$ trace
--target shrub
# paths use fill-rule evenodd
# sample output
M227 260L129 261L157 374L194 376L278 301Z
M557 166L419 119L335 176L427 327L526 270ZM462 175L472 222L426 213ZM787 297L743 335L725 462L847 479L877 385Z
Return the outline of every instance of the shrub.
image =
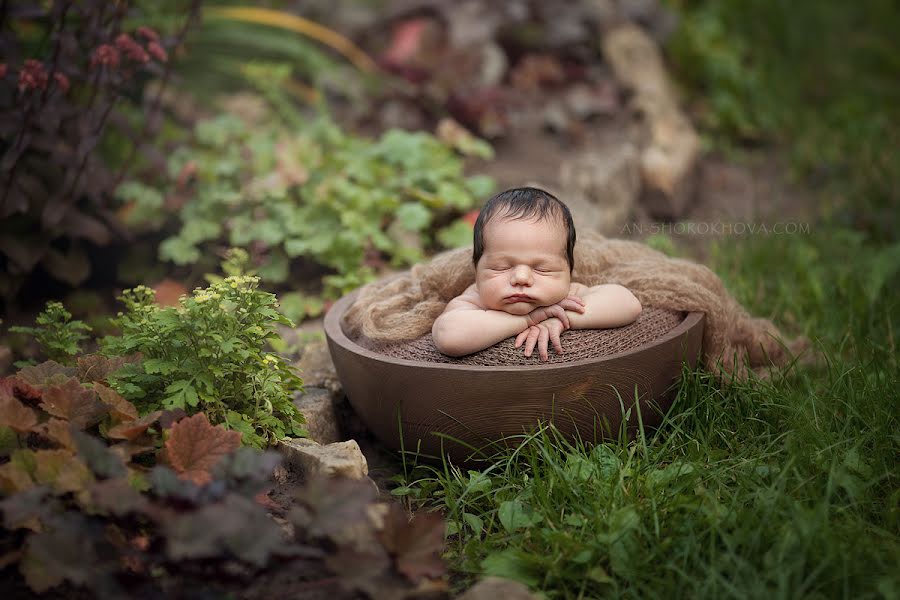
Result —
M86 250L88 244L103 245L125 232L112 210L112 192L118 180L118 172L142 149L146 149L150 131L149 121L136 129L116 117L116 111L126 97L139 98L142 79L147 75L165 78L167 55L164 42L153 29L142 27L132 34L123 30L123 19L131 7L129 2L55 0L51 2L26 2L9 11L0 37L4 50L0 71L0 269L0 295L10 297L17 292L25 277L39 265L59 280L76 286L88 277L91 267ZM108 163L100 154L101 145L111 121L115 121L132 149Z
M265 351L266 340L276 337L276 324L292 325L290 321L278 312L275 295L258 290L258 277L234 275L182 298L178 307L160 307L155 303L153 291L143 285L126 291L121 298L126 308L114 322L122 330L119 335L106 337L102 344L104 354L119 357L140 353L142 359L116 373L110 384L126 398L137 403L142 412L160 409L182 409L190 413L205 411L213 423L222 423L242 433L244 443L261 448L289 435L303 436L302 419L292 402L293 393L302 387L302 382L288 362L277 354Z
M432 232L490 192L493 181L484 177L464 178L462 160L432 135L391 130L374 142L347 134L325 117L306 124L295 134L284 134L283 125L268 123L251 126L232 116L222 116L197 124L194 144L175 151L170 160L170 179L161 190L130 181L119 188L118 194L127 204L132 224L161 228L169 215L163 198L177 199L174 217L181 230L161 243L159 257L183 265L196 264L207 271L215 256L215 249L229 245L247 248L258 265L258 274L265 282L282 282L288 279L290 260L301 256L333 271L324 281L333 296L369 281L383 257L398 267L421 260L424 248L433 243ZM472 152L490 152L490 148L476 143ZM452 239L437 232L441 239Z
M241 434L211 425L203 412L187 418L182 411L157 411L138 418L137 408L108 387L108 375L122 364L96 355L80 358L75 368L49 362L21 370L16 376L0 379L0 479L3 565L17 565L27 585L37 594L66 585L86 587L98 598L171 597L189 589L198 596L219 597L237 584L243 597L271 597L262 584L288 571L295 594L336 583L350 590L400 598L411 596L417 585L442 574L443 521L437 514L423 515L410 521L403 510L394 505L379 526L370 516L376 492L368 481L316 480L286 492L290 508L268 498L273 472L281 460L277 454L239 447ZM293 526L288 534L267 513L268 508ZM441 590L441 582L434 581L429 589Z

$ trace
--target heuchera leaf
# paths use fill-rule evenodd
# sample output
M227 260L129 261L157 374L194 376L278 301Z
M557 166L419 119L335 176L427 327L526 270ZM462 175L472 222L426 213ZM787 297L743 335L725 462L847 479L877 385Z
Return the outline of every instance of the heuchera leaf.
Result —
M85 489L93 480L92 475L85 465L74 455L66 450L37 450L34 457L36 466L34 476L36 483L50 485L60 492L79 492Z
M133 362L137 359L130 357L120 357L108 358L99 354L91 354L83 356L78 356L76 363L76 377L83 383L99 382L106 381L109 375L113 373L129 362Z
M439 513L418 513L410 521L405 511L397 505L391 505L391 509L386 517L383 529L376 534L387 550L394 558L397 570L414 583L425 577L434 578L442 576L446 569L441 557L444 547L444 521Z
M90 487L90 498L94 508L98 509L107 514L118 516L123 516L130 513L140 512L148 505L149 501L129 484L125 478L116 478L98 482Z
M181 477L189 479L201 486L211 480L210 470L226 455L237 449L240 445L241 433L234 431L230 431L210 424L205 413L200 412L192 417L183 419L172 426L170 435L165 444L169 462L173 468Z
M23 367L14 378L36 387L62 384L76 375L76 370L71 367L66 367L52 360L49 360L36 366Z
M71 433L78 452L88 467L95 475L105 478L122 476L126 474L126 469L120 457L111 451L102 441L95 437L73 429Z
M99 400L94 390L85 388L74 378L69 378L64 384L47 386L44 390L40 407L53 416L68 420L72 425L80 429L85 429L99 422L109 411L107 405Z
M28 472L12 462L8 462L0 466L0 492L5 496L11 496L30 489L33 487L33 480Z
M116 421L133 421L138 419L138 412L135 406L124 398L114 390L100 383L94 382L94 388L100 399L109 409L109 413Z
M163 411L155 411L135 420L125 421L114 426L107 431L107 437L114 439L134 440L144 433L149 427L156 423Z
M337 542L349 532L352 537L355 524L362 522L369 523L368 506L375 500L376 492L373 486L362 481L344 478L331 478L317 477L311 479L303 488L297 491L295 499L299 502L290 512L289 519L297 526L308 531L311 536L317 538L329 538Z
M40 389L34 387L15 377L4 377L0 379L0 396L10 396L18 399L21 401L32 401L40 399L41 395Z
M71 435L71 426L69 422L56 418L52 418L33 429L35 432L65 448L75 450L75 445Z
M53 529L32 535L27 539L25 554L20 564L20 568L29 586L35 591L40 593L67 580L76 585L84 585L95 573L97 558L92 537L84 533L89 530L85 517L71 512L66 514L65 520L60 520Z
M30 431L37 423L37 416L33 410L27 407L14 397L10 392L0 388L0 425L4 425L10 427L20 433L25 433Z
M265 565L272 554L281 554L286 549L279 526L268 517L264 509L250 499L235 495L228 495L222 502L210 505L168 521L165 526L168 543L167 551L170 558L176 560L187 558L213 558L230 553L243 560L261 567Z

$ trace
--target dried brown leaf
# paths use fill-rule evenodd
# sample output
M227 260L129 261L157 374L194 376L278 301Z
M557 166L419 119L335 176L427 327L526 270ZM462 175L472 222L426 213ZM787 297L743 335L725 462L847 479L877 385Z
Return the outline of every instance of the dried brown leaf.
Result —
M35 481L39 484L47 484L51 485L60 492L79 492L85 489L94 479L92 474L82 462L72 452L65 450L36 450L34 457L36 467L34 475Z
M5 498L32 488L34 484L30 474L19 466L10 462L0 465L0 492Z
M411 581L415 582L423 578L434 578L442 576L446 571L441 555L443 551L445 534L443 517L436 513L418 513L410 520L403 509L391 504L391 508L385 520L383 529L375 534L394 558L397 570Z
M107 437L117 439L133 440L140 436L151 426L158 421L162 411L155 411L138 419L119 423L107 431Z
M99 399L96 392L92 389L85 388L74 378L69 378L64 384L47 386L44 390L40 407L53 416L68 420L71 424L79 429L85 429L99 422L109 411L109 407Z
M117 421L133 421L138 419L138 412L135 406L124 398L114 390L102 384L95 381L94 387L100 399L109 409L109 414Z
M168 461L180 477L191 480L199 485L203 485L211 480L210 470L226 455L237 449L240 445L241 434L235 431L227 430L220 426L211 426L205 413L202 412L179 421L172 426L170 435L165 444Z
M20 433L25 433L31 431L38 421L37 416L33 410L25 406L8 391L4 389L0 388L0 425L5 425Z
M52 360L49 360L38 365L25 367L20 370L14 378L20 382L36 387L64 384L69 379L76 375L76 369L64 366Z
M99 382L105 381L110 374L116 371L126 364L133 361L127 357L120 357L108 358L98 354L90 354L78 357L76 364L76 375L79 380L84 383Z
M54 442L67 449L74 450L75 446L71 433L71 424L67 421L55 418L52 418L38 426L33 430L40 435Z

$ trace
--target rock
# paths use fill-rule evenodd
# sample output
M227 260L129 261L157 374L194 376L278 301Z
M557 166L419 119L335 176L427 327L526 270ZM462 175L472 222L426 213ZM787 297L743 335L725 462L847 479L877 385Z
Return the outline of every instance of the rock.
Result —
M699 137L688 119L679 108L659 51L653 40L640 28L630 24L618 27L608 32L603 38L603 49L606 60L612 67L617 79L634 93L632 107L642 116L647 126L648 142L641 152L640 161L644 188L642 202L653 217L676 219L684 214L694 192L694 173L700 148Z
M325 340L313 340L305 345L301 356L295 367L299 370L305 386L325 388L333 393L339 393L342 389Z
M539 596L532 594L527 586L522 583L498 577L489 576L482 579L463 594L457 597L457 600L538 600Z
M631 214L641 191L639 160L636 148L630 142L617 146L609 146L601 150L587 152L573 160L564 162L560 167L560 180L567 203L579 227L606 235L619 235Z
M288 438L279 442L278 449L283 453L287 467L299 473L305 478L317 475L336 476L360 479L367 476L368 472L367 462L355 440L322 445L310 439L292 439Z
M501 23L501 14L491 4L475 0L466 0L468 1L454 3L453 9L444 11L443 16L448 20L450 44L455 47L468 47L487 43L493 39L497 30Z
M293 403L306 419L306 428L311 439L321 444L330 444L342 440L333 393L326 389L314 387L306 387L304 391L295 396Z

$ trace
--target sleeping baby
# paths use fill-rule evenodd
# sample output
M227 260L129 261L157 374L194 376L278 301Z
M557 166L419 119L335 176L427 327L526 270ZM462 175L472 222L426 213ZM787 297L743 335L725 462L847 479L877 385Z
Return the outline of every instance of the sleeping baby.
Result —
M566 329L597 329L624 326L636 320L642 309L640 302L628 289L615 283L590 287L570 281L574 258L575 229L569 209L551 193L535 188L526 187L508 190L492 197L480 212L475 225L473 259L476 271L476 282L451 301L434 323L432 333L436 348L448 356L461 356L482 350L515 335L515 348L524 345L524 356L531 356L536 346L542 361L549 360L548 348L551 343L557 354L564 352L559 337Z

